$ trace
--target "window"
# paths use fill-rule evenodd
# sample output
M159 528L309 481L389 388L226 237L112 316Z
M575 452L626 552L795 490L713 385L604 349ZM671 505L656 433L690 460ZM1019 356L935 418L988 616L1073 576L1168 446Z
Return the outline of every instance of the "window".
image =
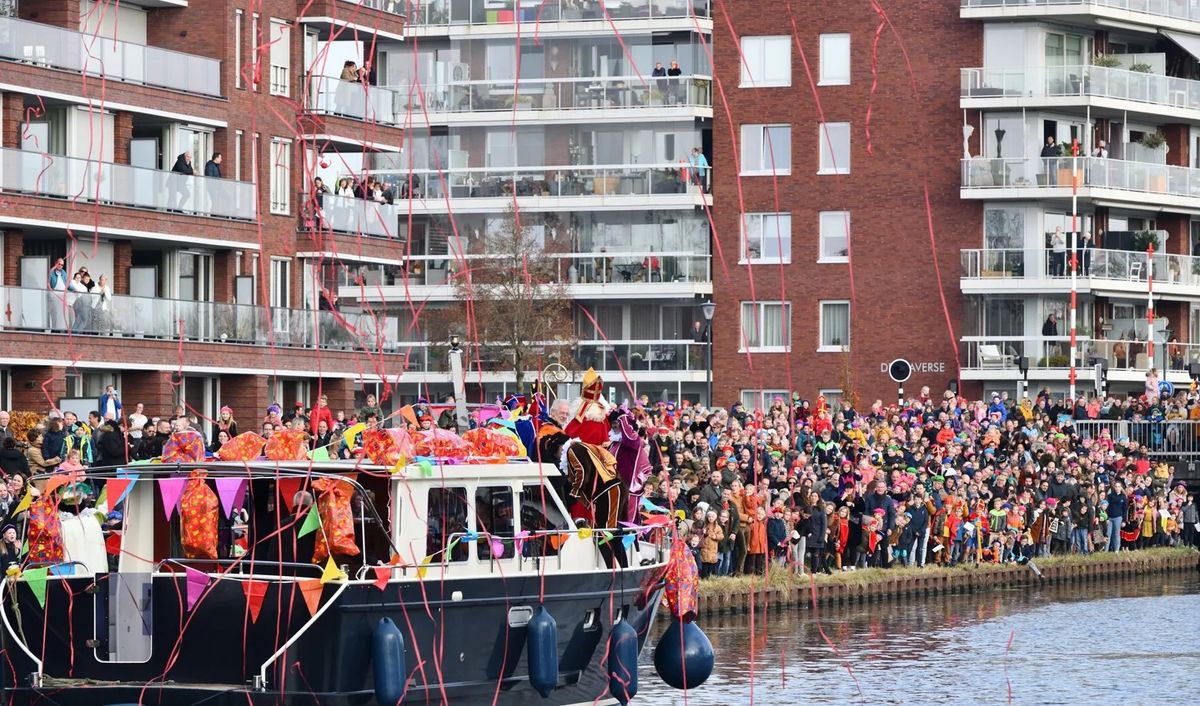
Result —
M234 26L234 48L235 52L234 63L234 77L235 87L240 89L243 88L242 75L242 56L243 26L244 12L242 9L235 9Z
M259 182L258 169L258 160L260 144L260 135L255 132L252 137L251 166L251 180L256 186Z
M234 144L234 180L242 180L242 145L244 134L242 130L236 130Z
M819 262L829 263L840 262L848 262L848 244L850 233L850 213L846 211L824 211L819 213Z
M820 157L819 174L850 174L850 123L820 123L818 136Z
M826 405L831 409L838 409L839 407L844 393L842 389L820 389L818 394L824 396L826 400Z
M457 541L468 531L467 514L467 492L465 487L435 487L428 490L426 555L434 557L431 563L467 561L469 554L469 547L467 542Z
M791 85L791 38L787 36L765 36L761 37L742 37L741 42L742 61L740 87L785 87Z
M789 175L791 170L791 145L789 125L750 125L741 126L741 175Z
M270 263L271 268L270 275L270 306L286 308L290 306L291 270L291 260L287 258L272 257Z
M554 502L550 491L541 484L524 484L521 493L520 520L520 530L528 531L532 536L542 532L565 531L572 526ZM522 557L551 556L558 554L558 545L550 541L552 535L533 536L525 542L521 552Z
M503 486L481 486L476 489L475 498L476 520L476 531L481 535L476 544L477 548L476 553L478 559L483 560L492 558L492 539L512 537L515 532L513 509L513 492L511 487ZM504 544L504 555L496 559L511 557L511 544Z
M782 398L787 405L790 396L788 391L784 390L741 390L741 402L748 410L767 410L774 404L775 398Z
M790 302L741 302L741 349L760 352L787 352L790 347Z
M787 213L747 213L742 220L743 238L743 247L740 262L752 262L790 263L791 215Z
M850 34L821 34L820 39L819 76L819 85L847 85L851 83L850 50Z
M252 13L251 21L250 44L250 52L252 59L250 67L251 83L251 87L254 91L258 91L259 65L260 67L259 53L259 49L262 44L259 29L259 21L260 17L259 13Z
M270 58L270 71L269 92L273 95L286 96L290 95L291 32L291 26L285 21L272 18L270 22L269 52Z
M819 324L820 334L819 351L848 351L850 346L850 303L846 301L820 301L820 320Z
M272 138L271 143L270 166L270 211L275 214L286 215L290 212L290 183L291 141L280 138Z

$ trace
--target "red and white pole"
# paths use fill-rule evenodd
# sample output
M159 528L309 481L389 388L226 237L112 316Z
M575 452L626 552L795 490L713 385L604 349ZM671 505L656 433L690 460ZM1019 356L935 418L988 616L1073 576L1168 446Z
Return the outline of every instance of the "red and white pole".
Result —
M1078 138L1074 138L1072 144L1072 209L1070 263L1070 290L1069 313L1070 344L1069 361L1069 397L1073 405L1076 397L1077 363L1077 279L1078 217L1077 208L1079 177L1079 157L1080 151Z
M1154 367L1154 351L1153 330L1155 318L1153 294L1153 266L1154 244L1152 240L1147 248L1147 275L1148 289L1147 312L1148 329L1147 338L1147 348L1148 370Z

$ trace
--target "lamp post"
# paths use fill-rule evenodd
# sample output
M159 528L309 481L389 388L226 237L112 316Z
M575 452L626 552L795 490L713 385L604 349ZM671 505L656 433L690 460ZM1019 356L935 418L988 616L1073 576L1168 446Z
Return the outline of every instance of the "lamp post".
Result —
M712 394L712 351L713 341L712 336L711 323L715 313L716 304L711 301L705 301L700 304L701 310L705 320L705 333L704 337L706 345L706 394L707 396L706 403L709 408L713 407Z
M469 427L465 398L465 387L463 361L463 351L458 333L452 333L449 338L449 358L455 401L455 410L456 426L459 433L465 432Z

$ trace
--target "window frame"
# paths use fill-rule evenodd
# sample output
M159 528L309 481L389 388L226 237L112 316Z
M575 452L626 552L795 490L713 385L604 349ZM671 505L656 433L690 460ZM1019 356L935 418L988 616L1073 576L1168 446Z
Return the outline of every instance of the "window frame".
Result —
M830 264L849 263L849 254L851 231L850 211L846 210L836 211L818 211L818 256L817 263L822 264ZM826 236L824 227L827 216L832 216L843 220L845 224L845 236L846 255L828 255L825 250Z
M291 308L292 264L292 258L277 256L272 256L270 260L269 285L269 306L273 308Z
M790 353L792 336L791 331L791 301L773 300L775 301L741 301L739 307L739 352L746 353ZM787 342L783 345L751 345L746 332L744 313L746 306L753 306L755 310L756 326L759 332L763 329L767 307L780 306L786 314L782 319L786 324L786 329L783 333L783 338Z
M818 343L817 352L836 352L840 353L850 351L852 326L851 302L847 300L818 300ZM824 326L826 306L844 306L847 313L846 321L847 341L842 344L824 344Z
M272 137L270 143L269 209L271 214L287 216L291 214L291 200L292 140L279 137Z
M788 35L753 35L739 37L739 67L740 73L739 88L767 88L790 87L792 83L792 38ZM782 62L786 69L786 78L780 79L768 80L766 66L770 65L768 47L781 45L786 46L786 61ZM752 55L756 62L749 61ZM747 67L752 63L756 64L752 67ZM753 68L753 73L747 70Z
M785 400L785 404L790 404L791 392L786 390L760 389L742 389L739 394L739 398L743 405L749 406L752 409L760 409L765 410L769 408L771 403L768 401L776 397L781 397ZM756 404L747 404L747 395L753 395L756 399Z
M739 256L739 264L791 264L792 236L792 214L788 212L753 212L743 214L739 220L741 229L741 238ZM786 234L782 234L779 229L773 230L772 239L780 242L780 253L778 257L765 256L761 254L765 249L767 228L766 227L766 218L774 218L777 224L786 219L787 225ZM757 257L751 255L749 237L752 219L758 219L761 223L759 230L760 234L759 253Z
M852 148L851 133L851 124L847 121L833 121L818 123L818 175L847 175L851 173L851 152ZM835 158L836 146L831 131L832 127L844 128L845 132L846 159L844 165L838 164ZM825 166L826 156L829 156L830 166Z
M268 81L268 91L270 95L285 97L291 97L291 41L293 28L291 23L284 19L271 17L268 23L269 32L267 46L269 72ZM276 57L281 58L285 63L276 63ZM282 50L277 52L278 44L282 44ZM278 29L279 36L275 36Z
M740 168L739 175L744 176L790 176L792 172L792 127L790 123L743 123L739 129L739 154ZM770 155L772 159L771 168L764 168L768 154L766 150L767 141L766 137L767 131L772 128L782 128L787 130L788 138L788 148L785 153L787 160L786 168L778 166L778 155L773 149ZM756 129L758 133L759 153L756 158L757 169L747 169L746 132L747 128Z
M234 87L237 89L244 89L244 85L242 75L242 64L243 50L242 46L243 38L244 9L235 8L234 13Z
M819 53L818 86L829 86L850 85L852 81L852 46L850 33L824 33L819 36ZM845 61L845 76L844 80L837 77L827 78L825 70L828 62L826 60L827 55L826 46L826 40L842 40L843 38L845 43L844 57Z

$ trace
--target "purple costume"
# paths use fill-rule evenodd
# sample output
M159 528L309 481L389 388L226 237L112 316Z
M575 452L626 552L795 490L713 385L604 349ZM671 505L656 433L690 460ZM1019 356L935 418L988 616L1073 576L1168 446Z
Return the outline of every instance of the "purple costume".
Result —
M612 442L610 449L616 458L618 475L628 490L628 505L623 520L627 522L635 522L640 504L644 485L652 470L644 440L639 435L629 415L624 414L619 417L619 438Z

